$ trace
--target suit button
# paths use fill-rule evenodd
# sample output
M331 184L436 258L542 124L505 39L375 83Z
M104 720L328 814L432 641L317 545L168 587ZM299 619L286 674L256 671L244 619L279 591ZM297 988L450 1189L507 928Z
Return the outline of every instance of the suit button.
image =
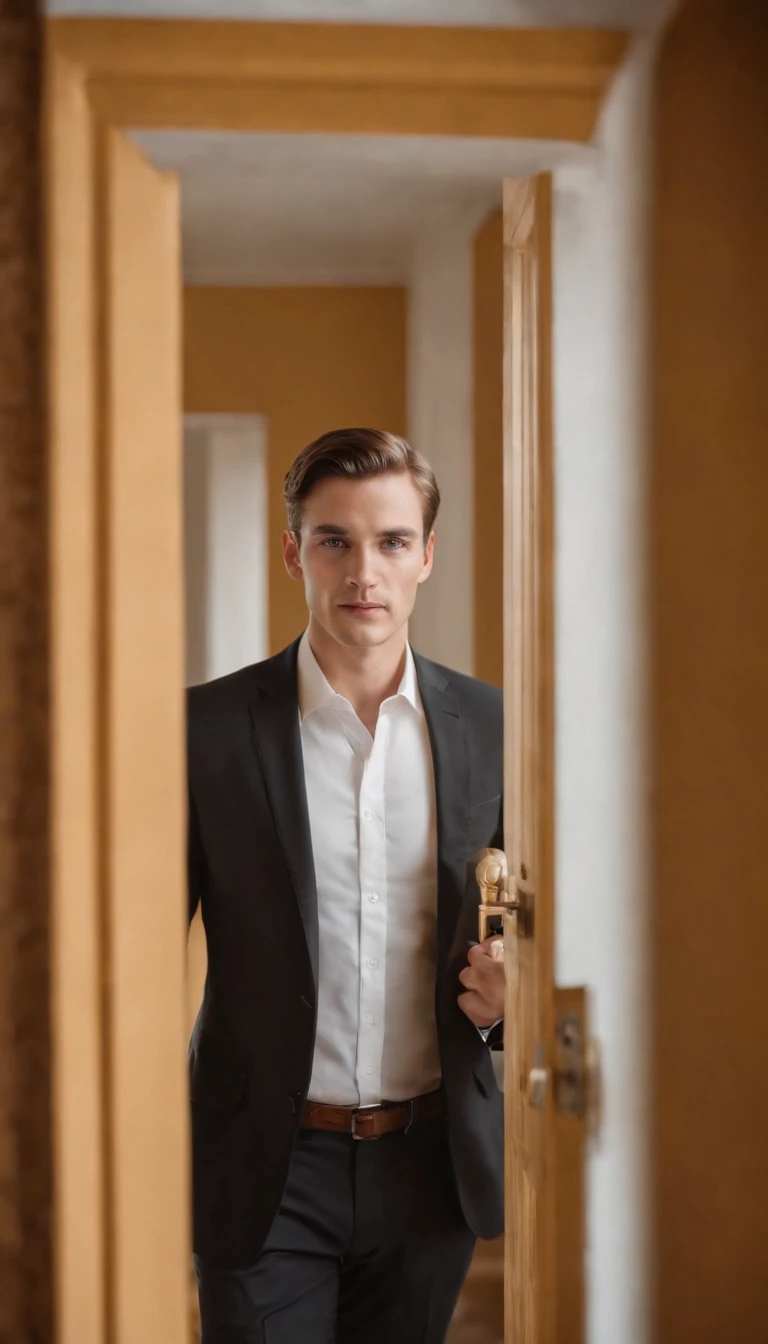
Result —
M301 1004L311 1011L312 1009L312 1005L308 998L304 995L301 995L300 1000Z
M299 1091L294 1093L289 1096L289 1103L294 1114L298 1113L303 1106L304 1096L303 1092Z

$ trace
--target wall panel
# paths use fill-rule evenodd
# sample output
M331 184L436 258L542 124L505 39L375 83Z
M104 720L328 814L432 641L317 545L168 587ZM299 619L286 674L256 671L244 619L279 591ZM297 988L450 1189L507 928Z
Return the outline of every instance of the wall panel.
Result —
M185 409L187 413L265 414L268 422L269 614L270 650L275 653L304 629L306 611L303 590L285 574L279 545L286 516L281 495L284 476L297 452L321 433L345 425L368 425L405 433L405 338L406 294L402 288L276 288L241 289L187 288L185 295Z

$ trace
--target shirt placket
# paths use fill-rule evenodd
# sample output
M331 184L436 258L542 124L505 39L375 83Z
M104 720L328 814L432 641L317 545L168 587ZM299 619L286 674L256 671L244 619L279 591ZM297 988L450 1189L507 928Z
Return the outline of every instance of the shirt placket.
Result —
M381 1100L381 1070L384 1042L385 974L387 924L386 873L385 763L390 717L382 713L379 717L373 742L363 771L359 800L360 956L360 985L357 1065L357 1084L361 1105L375 1104Z

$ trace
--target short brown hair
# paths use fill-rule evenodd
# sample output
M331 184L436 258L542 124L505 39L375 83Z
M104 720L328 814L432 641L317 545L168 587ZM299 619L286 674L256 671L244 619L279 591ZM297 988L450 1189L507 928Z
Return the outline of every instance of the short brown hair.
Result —
M440 494L433 470L424 458L403 438L390 432L368 428L345 428L327 432L305 447L294 461L285 479L283 495L287 510L289 529L298 536L301 528L303 502L320 480L333 475L361 479L387 473L409 473L422 498L425 541L432 530L440 502Z

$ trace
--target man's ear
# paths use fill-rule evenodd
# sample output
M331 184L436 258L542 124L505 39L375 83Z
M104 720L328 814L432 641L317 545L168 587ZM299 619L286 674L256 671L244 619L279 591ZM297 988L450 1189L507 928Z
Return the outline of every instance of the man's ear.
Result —
M295 580L301 580L304 576L300 556L300 535L286 529L282 535L283 556L286 569L290 577Z
M433 567L435 538L434 529L429 535L425 546L424 555L423 567L418 579L418 583L423 583L430 575Z

